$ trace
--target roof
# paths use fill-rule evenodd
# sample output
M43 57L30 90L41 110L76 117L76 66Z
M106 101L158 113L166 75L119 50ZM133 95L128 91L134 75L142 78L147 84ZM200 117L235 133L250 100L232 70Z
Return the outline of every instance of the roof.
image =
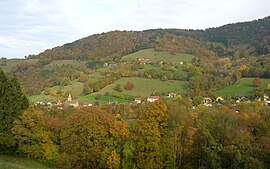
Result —
M159 99L159 96L148 96L148 99Z

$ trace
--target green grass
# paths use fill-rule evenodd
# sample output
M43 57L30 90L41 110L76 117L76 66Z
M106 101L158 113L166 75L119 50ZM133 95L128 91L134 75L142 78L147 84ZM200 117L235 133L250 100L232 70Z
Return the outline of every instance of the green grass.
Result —
M0 67L3 71L7 73L9 72L18 65L25 64L33 64L37 63L39 59L9 59L7 60L0 60Z
M185 93L185 89L187 88L187 82L183 81L170 80L164 82L159 80L153 79L140 78L136 77L132 77L130 78L123 78L119 79L112 84L109 85L100 90L99 93L103 94L106 92L116 92L113 88L117 85L115 84L120 84L121 88L123 88L126 83L130 82L134 83L134 88L131 90L126 90L124 88L122 93L128 95L146 97L150 95L153 91L154 90L160 92L173 92L182 94Z
M241 79L233 85L228 86L220 90L215 92L214 95L215 97L221 96L225 97L232 96L240 95L251 96L253 95L253 90L256 89L252 84L254 79L255 78L243 78ZM267 84L270 84L270 79L261 79L261 83L265 89L267 88Z
M62 86L55 86L50 89L53 90L60 90L65 92L69 92L71 93L73 97L76 97L80 96L83 92L83 85L85 84L75 81L71 81L71 84L66 86L60 87Z
M58 100L62 101L67 100L67 97L58 96L46 95L42 93L40 95L36 95L28 96L29 102L32 103L36 103L38 101L44 101L57 102Z
M88 102L95 103L97 101L100 103L98 104L105 104L112 100L114 100L118 102L119 103L124 103L130 101L126 99L122 99L111 96L104 96L103 94L99 100L97 100L95 98L97 94L98 93L91 93L93 94L82 96L81 95L78 99L80 103Z
M42 165L42 164L28 158L22 157L16 157L12 156L0 155L0 168L3 169L49 169L49 167Z
M181 54L177 53L174 55L169 52L166 51L158 52L153 49L145 49L147 50L143 50L127 55L122 58L127 61L133 61L138 59L136 58L143 58L141 57L147 58L151 61L150 62L158 62L162 61L167 62L191 62L191 61L194 57L193 55L185 54Z
M45 66L43 68L47 69L55 66L61 66L69 64L71 65L78 66L85 65L86 63L86 61L69 60L53 60L52 62Z
M72 81L70 85L64 86L63 87L59 86L55 86L50 89L51 90L58 90L66 92L70 92L71 93L73 98L77 98L82 95L83 91L83 85L85 84L76 81ZM42 93L38 95L36 95L28 96L29 101L32 103L36 103L38 101L45 100L49 101L53 101L55 102L59 100L63 100L62 101L67 99L67 97L58 96L46 95Z
M34 95L28 96L29 101L32 103L36 103L38 101L42 100L47 96L43 94L39 94L41 95Z

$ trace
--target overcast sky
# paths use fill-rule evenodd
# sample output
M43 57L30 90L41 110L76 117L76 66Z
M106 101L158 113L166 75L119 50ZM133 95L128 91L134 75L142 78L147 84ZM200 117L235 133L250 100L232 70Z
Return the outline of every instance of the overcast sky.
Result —
M270 15L270 0L0 0L0 57L15 58L21 58L30 54L37 54L47 49L65 44L90 35L115 30L140 30L162 28L202 29L221 26L225 24L252 20L262 18Z

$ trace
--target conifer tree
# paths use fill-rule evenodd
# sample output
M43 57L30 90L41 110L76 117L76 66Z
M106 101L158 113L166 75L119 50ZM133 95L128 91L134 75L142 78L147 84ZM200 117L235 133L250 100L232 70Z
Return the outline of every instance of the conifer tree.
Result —
M28 100L24 94L22 92L19 83L15 77L10 78L6 76L4 72L0 69L0 151L8 153L12 153L15 147L14 148L15 143L13 134L11 132L11 128L13 127L13 123L16 118L21 114L22 110L26 109L29 105Z

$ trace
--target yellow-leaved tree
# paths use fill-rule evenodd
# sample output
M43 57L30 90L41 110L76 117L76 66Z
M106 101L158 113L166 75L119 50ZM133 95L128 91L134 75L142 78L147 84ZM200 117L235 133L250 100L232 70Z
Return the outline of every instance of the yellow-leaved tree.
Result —
M15 136L16 141L18 145L18 150L23 153L27 154L28 156L41 159L52 160L56 159L58 155L58 149L57 147L49 137L50 133L46 130L45 126L45 122L43 117L40 113L35 111L31 109L27 110L26 110L14 121L14 125L12 129L12 132Z

